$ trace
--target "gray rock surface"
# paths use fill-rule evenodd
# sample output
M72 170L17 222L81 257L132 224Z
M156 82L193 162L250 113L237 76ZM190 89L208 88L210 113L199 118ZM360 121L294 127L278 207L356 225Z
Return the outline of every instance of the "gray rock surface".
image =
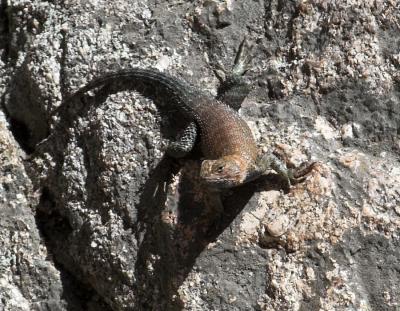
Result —
M0 169L0 310L323 310L399 310L400 306L400 138L400 6L398 1L186 1L56 1L2 0L0 6ZM321 162L309 178L285 193L274 176L222 193L223 213L218 212L219 197L203 188L198 179L200 156L196 151L188 158L177 161L164 156L166 141L179 131L179 120L160 111L151 100L129 90L112 93L99 92L74 99L69 106L54 113L63 100L94 77L119 68L156 67L214 93L218 83L211 65L219 61L228 67L232 62L236 48L244 36L255 44L253 66L247 76L255 86L240 112L251 127L261 149L278 148L296 166L308 160Z

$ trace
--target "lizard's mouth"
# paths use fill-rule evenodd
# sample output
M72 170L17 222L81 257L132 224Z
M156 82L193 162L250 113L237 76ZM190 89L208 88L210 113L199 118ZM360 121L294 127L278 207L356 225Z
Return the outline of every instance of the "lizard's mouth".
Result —
M241 184L240 180L236 179L231 179L233 178L227 179L228 178L223 178L205 177L207 178L202 178L204 183L208 186L213 187L211 188L222 189L231 188L237 186Z

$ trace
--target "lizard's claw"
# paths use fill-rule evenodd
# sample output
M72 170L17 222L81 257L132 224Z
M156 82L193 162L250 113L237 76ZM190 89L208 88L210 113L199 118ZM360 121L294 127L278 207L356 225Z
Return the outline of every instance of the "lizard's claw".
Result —
M318 165L318 162L310 162L312 163L307 163L303 164L298 168L289 170L288 173L289 185L291 185L303 182L314 168Z
M249 44L246 37L245 37L239 46L238 52L237 52L231 74L233 75L240 76L244 75L247 71L250 63L252 59L251 54L251 53L253 46Z
M213 69L215 75L222 84L225 80L226 81L228 73L227 72L227 71L223 65L220 61L217 61L212 65Z
M215 61L212 65L214 73L221 83L224 83L228 78L233 76L240 77L244 75L247 71L249 69L249 65L252 59L251 55L251 51L253 46L249 45L246 36L240 44L237 52L235 57L234 64L231 70L227 70L224 66L219 60Z

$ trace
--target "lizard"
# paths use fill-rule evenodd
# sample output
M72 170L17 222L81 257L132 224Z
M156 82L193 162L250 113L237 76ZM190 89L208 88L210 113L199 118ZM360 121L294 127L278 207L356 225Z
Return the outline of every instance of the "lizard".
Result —
M287 168L285 163L272 152L264 154L258 151L255 139L248 125L238 112L242 102L252 89L243 77L251 60L249 51L250 47L245 38L238 48L233 67L230 72L224 70L217 72L217 76L221 81L217 98L180 79L154 69L132 68L104 74L104 75L91 81L72 95L74 97L94 89L107 86L114 81L130 85L134 90L151 97L159 97L166 105L171 105L178 110L189 120L187 125L177 140L170 143L166 151L168 155L177 158L183 157L191 151L198 140L199 140L203 158L200 170L200 178L208 187L217 191L238 186L256 179L272 169L286 181L288 188L292 184L303 180L315 164L313 163L297 175L291 170Z

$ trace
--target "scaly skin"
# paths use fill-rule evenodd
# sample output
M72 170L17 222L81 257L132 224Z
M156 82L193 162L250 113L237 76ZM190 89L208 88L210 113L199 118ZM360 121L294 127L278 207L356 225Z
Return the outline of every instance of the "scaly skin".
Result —
M215 101L213 102L207 102L199 106L197 113L199 117L198 123L201 130L200 135L200 142L203 154L206 160L202 162L200 174L201 178L209 185L215 188L226 188L240 185L245 182L250 170L256 161L258 153L255 140L250 129L247 124L235 110L220 102Z
M202 163L200 175L206 184L215 189L229 188L237 186L261 176L267 170L272 168L287 181L289 187L291 182L299 180L298 175L295 179L292 174L280 160L271 154L265 155L259 154L251 130L235 109L239 108L242 100L246 97L250 89L241 77L245 72L250 59L245 39L240 46L233 69L228 75L220 79L227 83L220 88L219 100L178 79L153 69L131 69L107 74L89 83L72 96L74 97L94 88L103 87L115 82L122 85L128 85L135 90L151 97L157 97L166 105L172 106L179 110L191 121L188 125L179 141L171 143L168 154L179 158L190 152L198 135L200 135L201 150L205 158ZM311 165L309 170L305 170L304 176L311 170Z

